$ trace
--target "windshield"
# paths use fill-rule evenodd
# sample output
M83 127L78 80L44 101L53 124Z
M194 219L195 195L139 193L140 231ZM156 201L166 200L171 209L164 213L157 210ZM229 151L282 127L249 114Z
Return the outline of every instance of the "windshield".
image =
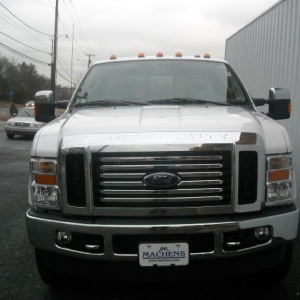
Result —
M24 108L22 109L18 112L17 117L34 117L34 109L32 108Z
M82 84L77 94L74 102L75 106L82 106L95 104L100 105L108 105L108 103L116 105L142 105L173 104L173 102L180 101L180 104L193 104L196 102L190 100L200 100L204 102L212 102L216 104L225 104L229 103L240 104L248 104L247 98L235 76L226 64L219 62L215 62L184 60L155 60L150 61L134 61L100 64L93 67Z

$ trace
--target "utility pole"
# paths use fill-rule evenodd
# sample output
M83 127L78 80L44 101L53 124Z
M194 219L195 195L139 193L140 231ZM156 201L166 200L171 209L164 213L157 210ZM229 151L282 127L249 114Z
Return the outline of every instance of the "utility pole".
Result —
M88 69L90 67L91 61L91 57L96 55L89 54L85 54L87 57L88 55Z
M57 53L58 29L58 1L60 0L56 0L55 16L55 20L54 37L54 48L51 65L51 89L53 92L54 100L55 102L55 98L56 92L55 94L56 86L56 67Z

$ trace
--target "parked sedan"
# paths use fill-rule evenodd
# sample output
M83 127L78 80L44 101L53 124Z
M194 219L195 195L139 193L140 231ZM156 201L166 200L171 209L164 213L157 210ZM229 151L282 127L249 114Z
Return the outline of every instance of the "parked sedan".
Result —
M34 108L32 107L26 107L22 109L21 109L16 116L8 120L6 124L5 125L5 130L8 138L10 139L14 138L15 135L29 135L33 136L39 129L45 125L45 123L37 122L35 121L34 112Z

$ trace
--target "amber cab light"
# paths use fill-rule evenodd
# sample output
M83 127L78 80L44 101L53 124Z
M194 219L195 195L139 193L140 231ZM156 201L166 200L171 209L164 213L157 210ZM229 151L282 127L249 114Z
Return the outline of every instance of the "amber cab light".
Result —
M205 55L204 53L204 58L210 58L210 54L206 53Z
M156 56L159 57L163 57L163 53L162 52L158 52Z
M181 52L177 52L175 55L175 57L182 57L182 53Z
M138 58L144 58L145 56L145 54L141 52L141 53L138 54Z
M117 56L114 54L110 56L110 58L111 60L116 59L117 59Z

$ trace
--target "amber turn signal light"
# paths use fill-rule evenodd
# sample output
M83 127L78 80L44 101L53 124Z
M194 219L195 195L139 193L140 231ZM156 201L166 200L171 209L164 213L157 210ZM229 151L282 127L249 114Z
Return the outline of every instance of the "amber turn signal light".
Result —
M56 175L50 175L38 174L36 175L35 176L35 182L38 184L53 185L57 185L57 182Z
M269 174L269 180L270 182L277 181L285 180L289 179L289 170L281 170L279 171L270 171Z

